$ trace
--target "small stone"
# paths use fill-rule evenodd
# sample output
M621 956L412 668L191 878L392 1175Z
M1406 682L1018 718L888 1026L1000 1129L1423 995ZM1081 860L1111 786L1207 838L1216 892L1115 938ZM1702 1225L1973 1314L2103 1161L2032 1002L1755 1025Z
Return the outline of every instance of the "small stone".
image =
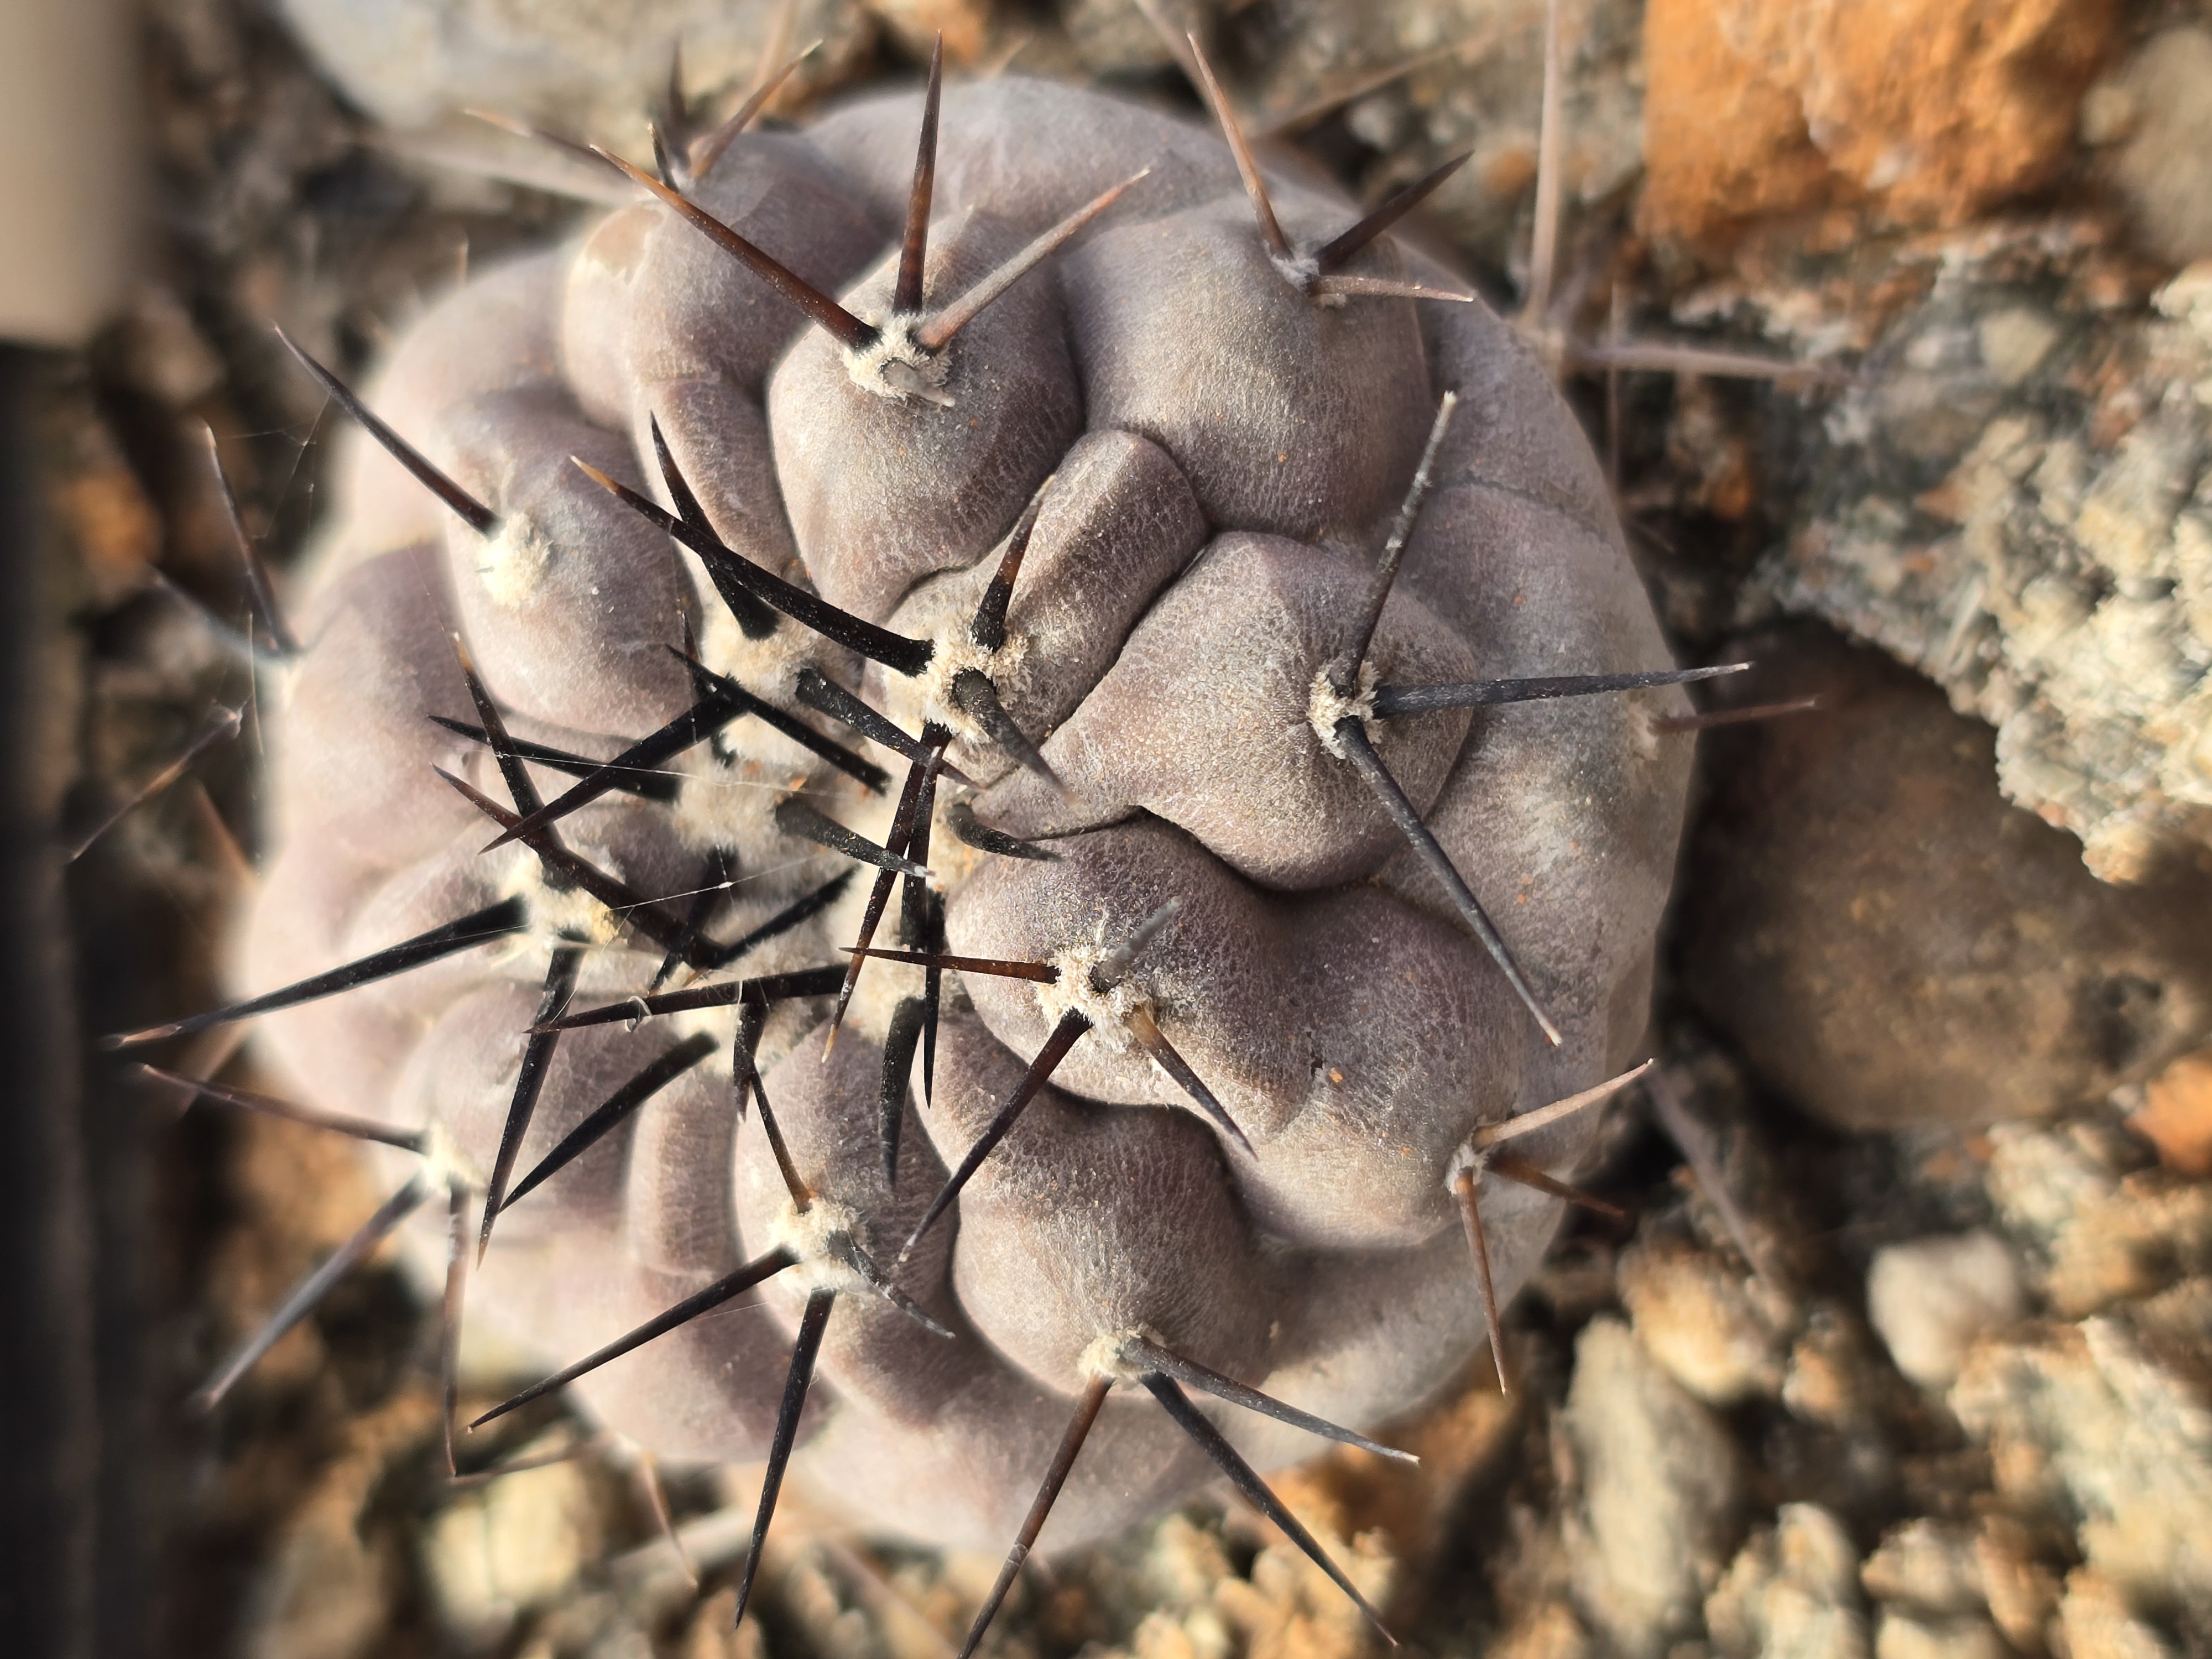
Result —
M1683 901L1684 989L1771 1084L1831 1125L1856 1130L2047 1115L2154 1070L2212 1023L2212 881L2191 874L2167 888L2112 889L2083 869L2077 843L2006 803L1998 792L1992 732L1951 711L1940 691L1875 653L1846 647L1824 630L1800 627L1737 641L1729 650L1759 665L1712 700L1719 706L1819 695L1820 711L1710 737L1705 754L1717 782L1705 821L1690 847Z
M2151 1626L2135 1617L2117 1587L2102 1575L2086 1567L2069 1574L2057 1619L2064 1637L2067 1659L2173 1659L2173 1650Z
M1817 1504L1796 1504L1782 1506L1772 1529L1762 1529L1747 1542L1705 1604L1705 1617L1715 1650L1727 1659L1865 1659L1869 1650L1865 1623L1857 1606L1857 1553L1836 1516Z
M1698 1606L1719 1575L1742 1480L1733 1438L1710 1412L1673 1382L1617 1319L1600 1317L1586 1326L1577 1341L1574 1376L1561 1422L1579 1467L1582 1504L1569 1522L1576 1598L1584 1614L1613 1649L1632 1659L1656 1659L1672 1638L1693 1631Z
M1589 1659L1591 1641L1571 1607L1560 1601L1547 1601L1512 1625L1486 1651L1490 1659Z
M1925 1517L1893 1528L1861 1569L1861 1583L1868 1595L1881 1602L1905 1608L1915 1613L1938 1617L1982 1613L1986 1606L1972 1534Z
M507 1629L521 1608L550 1597L568 1587L599 1555L603 1528L592 1492L578 1464L568 1462L507 1475L443 1508L427 1529L423 1540L424 1565L443 1621L449 1629L474 1641L488 1640Z
M1638 1242L1622 1255L1618 1268L1619 1291L1638 1340L1674 1380L1706 1404L1725 1407L1754 1395L1772 1396L1781 1389L1788 1308L1741 1267L1678 1237L1662 1235Z
M1876 1627L1873 1659L2008 1659L2008 1649L1993 1625L1984 1619L1957 1619L1932 1622L1885 1610Z
M2037 370L2061 337L2057 325L2045 313L2026 307L2010 307L1985 316L1978 325L1978 346L1983 362L2002 384L2008 387L2021 385Z
M2157 1146L2162 1164L2179 1175L2200 1179L2212 1175L2212 1049L2179 1058L2146 1086L2146 1105L2129 1120L2130 1126Z
M2062 1593L2057 1573L2039 1558L2028 1529L2011 1516L1996 1513L1985 1517L1973 1546L1979 1581L1994 1621L2008 1643L2020 1653L2033 1656L2044 1652L2046 1630Z
M1965 1352L1982 1333L2019 1319L2025 1306L2020 1267L2011 1249L1994 1234L1979 1231L1959 1236L1922 1239L1883 1249L1873 1259L1868 1279L1869 1316L1901 1372L1923 1388L1940 1389L1955 1380Z
M2131 116L2126 141L2115 157L2113 170L2142 241L2159 256L2179 264L2212 254L2212 31L2198 26L2166 29L2143 45L2117 83Z

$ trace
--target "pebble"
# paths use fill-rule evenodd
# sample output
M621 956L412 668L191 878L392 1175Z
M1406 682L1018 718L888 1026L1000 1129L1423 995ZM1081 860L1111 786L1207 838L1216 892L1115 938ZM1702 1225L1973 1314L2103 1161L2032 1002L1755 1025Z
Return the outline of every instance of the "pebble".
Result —
M1861 1567L1861 1583L1869 1596L1886 1605L1936 1619L1984 1613L1987 1605L1972 1533L1924 1516L1893 1527Z
M1772 1085L1828 1124L1856 1131L2047 1116L2148 1073L2198 1041L2212 1015L2212 880L2195 876L2172 890L2113 888L2084 869L2079 844L2002 799L1990 727L1953 713L1938 690L1875 653L1846 646L1825 629L1802 625L1737 640L1727 654L1758 664L1713 699L1721 707L1819 695L1820 711L1711 735L1704 754L1716 781L1709 810L1690 847L1680 897L1685 991Z
M1747 1543L1705 1604L1705 1617L1715 1650L1727 1659L1868 1659L1867 1624L1858 1606L1856 1551L1836 1515L1815 1504L1784 1504L1772 1528L1761 1529Z
M1741 1266L1682 1239L1662 1234L1639 1241L1621 1256L1618 1267L1619 1293L1631 1316L1637 1340L1679 1384L1708 1405L1727 1406L1754 1395L1774 1397L1782 1388L1789 1309Z
M2008 1649L1993 1625L1984 1619L1960 1619L1932 1622L1885 1610L1875 1629L1873 1659L2008 1659Z
M2176 1173L2193 1178L2212 1177L2212 1050L2202 1050L2175 1060L2146 1086L2146 1105L2130 1119L2130 1127L2150 1139L2158 1150L2161 1163Z
M2178 1607L2198 1640L2212 1639L2212 1375L2204 1365L2202 1336L2191 1351L2140 1340L2123 1318L2103 1316L2041 1328L2017 1340L1986 1341L1972 1352L1948 1398L1966 1431L1987 1445L1998 1494L2018 1510L2071 1531L2082 1559L2119 1593Z
M1960 1235L1920 1239L1886 1248L1875 1255L1868 1277L1869 1316L1900 1371L1923 1388L1942 1389L1955 1380L1966 1351L1980 1334L2020 1318L2026 1304L2020 1268L2012 1249L1994 1233L1978 1231Z
M1586 1326L1575 1344L1575 1371L1561 1422L1580 1475L1580 1512L1571 1519L1569 1547L1576 1600L1597 1634L1626 1659L1658 1659L1672 1638L1694 1632L1699 1606L1721 1572L1743 1482L1735 1439L1715 1416L1672 1380L1618 1319L1600 1316Z

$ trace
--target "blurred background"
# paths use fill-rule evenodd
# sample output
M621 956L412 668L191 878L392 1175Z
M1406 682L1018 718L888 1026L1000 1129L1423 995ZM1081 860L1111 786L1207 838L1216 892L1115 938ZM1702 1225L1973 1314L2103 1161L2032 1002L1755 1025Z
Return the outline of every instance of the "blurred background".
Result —
M395 1267L356 1273L210 1418L184 1403L210 1366L375 1204L348 1152L285 1124L189 1113L127 1086L88 1036L216 1000L228 926L252 885L258 697L240 563L205 456L206 424L279 580L314 523L321 398L282 362L270 324L356 372L470 266L563 235L598 211L599 180L459 113L481 105L641 155L681 40L684 99L708 116L735 103L781 38L823 42L773 106L788 121L859 87L914 79L939 31L951 74L1054 76L1199 114L1166 38L1198 31L1247 122L1370 201L1470 149L1423 228L1553 363L1614 478L1630 545L1683 662L1755 657L1709 714L1812 708L1711 726L1661 970L1656 1085L1620 1101L1586 1184L1630 1213L1577 1217L1507 1322L1521 1388L1501 1397L1486 1356L1435 1410L1392 1432L1425 1459L1412 1474L1343 1450L1284 1478L1283 1490L1423 1654L1533 1659L2145 1659L2212 1654L2212 5L2170 0L1559 0L1559 238L1548 288L1531 276L1547 12L1542 0L4 0L0 77L0 653L6 1104L0 1108L0 1623L10 1653L347 1659L366 1655L948 1659L998 1565L782 1521L756 1618L727 1628L745 1472L663 1471L696 1586L623 1455L550 1403L471 1461L558 1459L497 1480L448 1484L438 1449L434 1325ZM1346 1605L1260 1516L1219 1496L1025 1581L991 1643L1019 1659L1351 1659L1367 1641ZM167 776L222 705L246 717Z

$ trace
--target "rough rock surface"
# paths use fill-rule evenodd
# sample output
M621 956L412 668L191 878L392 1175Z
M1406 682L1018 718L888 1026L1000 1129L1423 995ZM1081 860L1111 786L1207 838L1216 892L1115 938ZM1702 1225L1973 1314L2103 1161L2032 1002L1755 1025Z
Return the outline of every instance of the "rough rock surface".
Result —
M1742 219L1871 196L1883 213L1906 222L1958 222L2051 176L2074 137L2073 105L2102 63L2117 0L1919 0L1876 6L1842 0L1655 0L1646 8L1647 175L1639 212L1645 228L1659 237L1702 237Z
M1881 647L1945 688L1955 706L1996 726L1998 775L2006 795L2081 837L2090 867L2111 880L2140 880L2206 844L2212 792L2212 515L2206 495L2212 374L2212 269L2193 266L2160 288L2148 310L2132 309L2137 283L2094 224L2064 221L1999 225L1909 246L1852 287L1870 300L1882 283L1925 293L1871 331L1865 362L1880 370L1837 399L1796 520L1765 574L1784 609L1817 616Z
M1803 629L1740 641L1741 654L1763 665L1725 703L1820 696L1820 710L1710 739L1725 769L1692 849L1681 931L1683 988L1789 1096L1836 1125L1856 1128L2044 1115L2148 1073L2194 1039L2212 1016L2212 936L2201 923L2212 883L2190 873L2162 889L2116 890L2089 877L2074 842L2007 804L1996 791L1989 729L1947 709L1940 693L1872 653L1843 645L1823 630Z

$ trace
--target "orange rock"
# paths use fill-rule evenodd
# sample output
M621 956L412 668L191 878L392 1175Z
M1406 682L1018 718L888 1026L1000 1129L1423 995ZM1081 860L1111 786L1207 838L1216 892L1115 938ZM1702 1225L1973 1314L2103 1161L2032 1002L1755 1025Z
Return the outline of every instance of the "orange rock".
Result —
M2203 1050L2176 1060L2147 1087L2147 1104L2129 1121L2131 1126L2157 1146L2162 1163L2177 1173L2197 1179L2212 1175L2212 1050Z
M1651 0L1647 8L1644 228L1657 236L1698 240L1748 219L1859 198L1902 223L1951 225L2049 179L2072 143L2077 100L2100 64L2111 38L2115 0Z

